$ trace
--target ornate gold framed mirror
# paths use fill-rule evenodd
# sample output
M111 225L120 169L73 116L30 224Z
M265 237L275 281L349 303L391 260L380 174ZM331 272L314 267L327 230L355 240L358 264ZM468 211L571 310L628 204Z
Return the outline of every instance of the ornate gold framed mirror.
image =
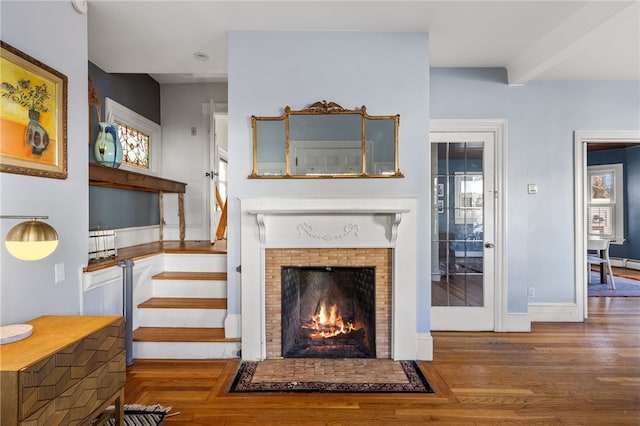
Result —
M253 169L248 178L368 178L386 177L393 178L404 177L399 169L398 142L399 115L373 116L367 114L365 105L358 109L348 110L333 102L322 101L317 102L302 110L292 110L286 105L283 115L272 117L251 116L253 135Z

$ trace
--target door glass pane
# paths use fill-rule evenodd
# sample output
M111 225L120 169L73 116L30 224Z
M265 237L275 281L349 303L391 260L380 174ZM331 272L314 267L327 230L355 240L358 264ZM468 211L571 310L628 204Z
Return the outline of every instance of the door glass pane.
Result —
M445 142L432 144L432 181L433 187L432 224L432 306L483 306L484 297L483 284L483 216L484 212L483 199L483 145L479 143L450 143Z

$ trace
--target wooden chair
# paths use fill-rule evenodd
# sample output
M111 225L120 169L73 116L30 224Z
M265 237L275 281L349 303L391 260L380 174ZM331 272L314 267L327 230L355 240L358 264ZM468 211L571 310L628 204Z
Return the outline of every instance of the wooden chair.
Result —
M615 283L610 260L609 255L609 240L591 237L588 239L587 250L588 248L587 261L588 283L591 284L590 280L591 264L599 264L601 268L607 267L607 271L610 277L612 288L615 289ZM606 278L605 283L606 285Z

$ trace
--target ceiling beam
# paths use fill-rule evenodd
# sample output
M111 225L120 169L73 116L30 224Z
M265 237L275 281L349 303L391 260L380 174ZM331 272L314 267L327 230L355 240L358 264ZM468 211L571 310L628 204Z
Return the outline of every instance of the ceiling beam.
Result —
M587 4L579 11L543 37L507 64L508 80L509 85L521 85L547 71L567 58L572 52L586 48L596 39L604 35L610 29L615 27L630 19L639 17L640 9L638 0L624 2L592 1Z

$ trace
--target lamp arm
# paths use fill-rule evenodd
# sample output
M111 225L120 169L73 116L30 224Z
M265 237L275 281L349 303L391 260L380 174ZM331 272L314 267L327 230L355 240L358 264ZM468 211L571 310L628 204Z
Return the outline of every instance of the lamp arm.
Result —
M0 215L0 219L35 219L33 220L40 219L47 219L50 217L46 216L42 216L22 215Z

